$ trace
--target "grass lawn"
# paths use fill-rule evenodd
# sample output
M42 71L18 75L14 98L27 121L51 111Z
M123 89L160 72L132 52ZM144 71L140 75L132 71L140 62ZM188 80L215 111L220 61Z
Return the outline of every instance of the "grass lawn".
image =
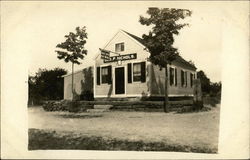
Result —
M32 107L28 109L29 115L29 149L72 149L95 150L111 150L162 151L175 151L192 152L215 153L217 152L219 125L219 107L213 108L211 111L205 112L178 114L174 113L150 112L126 112L118 111L99 113L79 113L57 112L46 112L41 108L38 107L34 108Z

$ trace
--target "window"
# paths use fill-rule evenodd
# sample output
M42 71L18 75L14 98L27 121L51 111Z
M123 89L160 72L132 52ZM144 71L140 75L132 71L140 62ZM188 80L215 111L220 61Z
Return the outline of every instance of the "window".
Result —
M102 67L101 70L101 80L102 84L107 83L108 83L108 67Z
M115 51L118 52L124 51L124 43L119 43L115 44Z
M181 70L181 83L182 87L187 87L187 71L185 71Z
M174 68L170 67L170 85L174 85L175 81L174 83Z
M177 68L175 68L175 86L177 86Z
M135 81L141 81L141 63L134 63L133 66L133 81L137 82Z
M184 77L185 81L185 87L187 87L187 71L183 72L185 73L185 79Z
M184 72L185 71L181 70L181 85L183 88L184 84Z
M193 84L193 76L194 76L191 72L190 75L190 85L192 88Z

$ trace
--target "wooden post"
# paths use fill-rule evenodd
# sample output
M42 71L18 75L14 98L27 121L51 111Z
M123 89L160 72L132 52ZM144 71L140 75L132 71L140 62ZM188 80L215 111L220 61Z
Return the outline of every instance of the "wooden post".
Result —
M164 112L168 112L169 110L169 105L168 90L168 67L166 66L168 66L166 63L165 72L165 95L164 108Z

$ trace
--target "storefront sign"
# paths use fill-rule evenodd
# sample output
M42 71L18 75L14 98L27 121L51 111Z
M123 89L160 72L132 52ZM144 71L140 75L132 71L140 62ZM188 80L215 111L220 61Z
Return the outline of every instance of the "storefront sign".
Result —
M134 59L138 58L137 57L137 54L135 53L131 54L127 54L125 55L115 56L109 57L109 59L104 59L104 63L115 62L120 60L121 61L129 60Z
M110 59L110 51L104 50L105 49L100 49L101 53L101 57L102 59L106 59L106 60Z

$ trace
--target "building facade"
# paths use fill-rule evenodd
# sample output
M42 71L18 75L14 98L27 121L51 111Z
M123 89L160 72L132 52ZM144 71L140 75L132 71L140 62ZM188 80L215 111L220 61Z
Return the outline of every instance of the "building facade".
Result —
M114 36L102 49L105 50L110 51L110 58L106 59L101 54L101 50L95 58L95 62L93 68L93 86L94 98L114 98L137 97L164 97L165 91L165 69L160 70L158 66L152 64L148 59L150 53L145 50L146 47L143 44L142 39L125 31L119 30ZM169 96L175 97L184 96L193 96L193 81L196 77L196 67L183 59L182 57L178 56L175 61L173 61L171 65L168 65L169 84ZM64 93L65 99L69 98L68 93ZM76 83L76 90L80 88ZM84 76L79 74L79 78ZM68 92L68 89L64 91ZM69 81L67 85L71 82Z

